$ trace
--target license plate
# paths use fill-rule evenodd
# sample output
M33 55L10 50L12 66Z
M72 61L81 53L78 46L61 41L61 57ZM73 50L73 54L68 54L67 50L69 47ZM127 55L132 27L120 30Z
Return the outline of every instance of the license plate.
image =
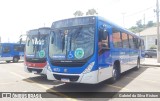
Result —
M37 73L37 71L32 71L32 73Z
M64 82L69 82L71 81L67 78L61 78L61 81Z

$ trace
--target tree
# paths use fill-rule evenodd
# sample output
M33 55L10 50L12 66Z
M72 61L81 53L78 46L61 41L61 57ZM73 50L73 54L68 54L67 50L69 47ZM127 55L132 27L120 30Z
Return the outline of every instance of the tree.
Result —
M130 31L136 33L138 32L138 30L136 26L131 26L133 27L129 28Z
M142 28L143 27L142 22L142 20L138 20L136 23L137 27Z
M157 26L155 25L157 24L152 21L148 21L147 25L146 26L147 28Z
M96 10L94 9L89 9L86 13L86 15L97 15L98 14Z
M82 11L78 10L74 13L75 18L77 16L83 16L84 13Z

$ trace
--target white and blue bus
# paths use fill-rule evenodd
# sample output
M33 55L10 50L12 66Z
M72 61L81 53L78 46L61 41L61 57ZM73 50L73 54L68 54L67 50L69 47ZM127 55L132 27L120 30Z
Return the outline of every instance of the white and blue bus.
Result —
M64 82L78 83L95 84L103 81L110 78L113 83L120 77L120 74L130 69L135 67L136 69L140 69L140 63L144 56L144 43L142 39L134 34L119 26L98 16L88 16L86 17L79 17L67 19L62 20L53 22L51 28L52 30L50 35L49 50L47 68L47 78L50 80L58 80Z
M8 63L12 61L16 63L17 62L20 60L23 60L24 54L24 49L25 45L24 44L14 43L0 43L0 61L6 61Z

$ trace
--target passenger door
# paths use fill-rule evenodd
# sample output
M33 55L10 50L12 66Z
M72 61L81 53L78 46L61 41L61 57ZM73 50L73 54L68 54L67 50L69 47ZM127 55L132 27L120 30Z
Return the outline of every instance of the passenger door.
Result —
M109 66L112 64L111 62L110 43L109 38L110 34L109 34L111 31L111 27L103 22L99 22L98 33L98 82L102 81L110 77L111 77L112 73L111 70L112 72L112 68Z

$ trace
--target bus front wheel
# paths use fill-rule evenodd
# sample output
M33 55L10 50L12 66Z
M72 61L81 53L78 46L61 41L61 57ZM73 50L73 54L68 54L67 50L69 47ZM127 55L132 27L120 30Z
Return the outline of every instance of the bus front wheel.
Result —
M17 63L18 62L18 58L16 57L14 57L13 60L14 63Z
M120 74L115 64L112 71L111 84L112 82L112 84L116 82L119 77L119 73Z
M138 57L137 63L137 67L136 65L135 70L139 70L140 68L140 59Z

